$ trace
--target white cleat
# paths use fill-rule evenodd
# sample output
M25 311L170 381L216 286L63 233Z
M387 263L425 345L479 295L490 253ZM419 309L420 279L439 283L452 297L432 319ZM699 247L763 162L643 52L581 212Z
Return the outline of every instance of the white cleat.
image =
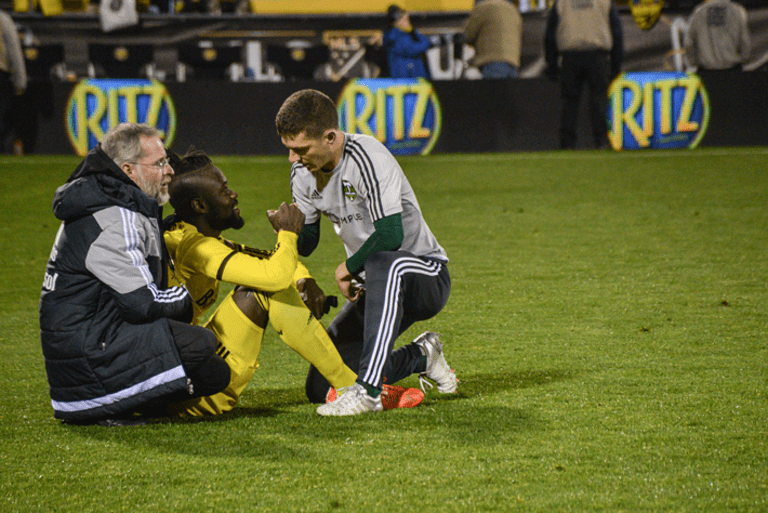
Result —
M432 389L432 384L428 382L425 378L435 381L439 392L444 393L452 393L456 391L458 381L453 370L448 365L445 359L442 351L443 345L437 333L429 331L422 334L414 340L415 344L419 345L427 360L426 371L420 374L420 379L422 390L426 391L423 387L428 386Z
M383 410L381 396L374 398L369 395L364 387L360 383L355 383L354 385L337 389L338 397L331 402L323 404L316 409L318 414L324 416L349 416L372 412L378 412Z

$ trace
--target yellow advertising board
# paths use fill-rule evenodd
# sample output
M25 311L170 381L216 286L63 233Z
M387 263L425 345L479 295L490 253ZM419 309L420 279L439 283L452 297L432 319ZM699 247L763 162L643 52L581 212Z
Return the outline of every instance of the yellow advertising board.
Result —
M364 2L357 0L336 0L332 2L325 2L318 0L250 0L251 12L258 14L338 14L361 13L385 13L390 4L396 4L409 11L416 12L423 12L470 11L474 4L474 0L371 0Z

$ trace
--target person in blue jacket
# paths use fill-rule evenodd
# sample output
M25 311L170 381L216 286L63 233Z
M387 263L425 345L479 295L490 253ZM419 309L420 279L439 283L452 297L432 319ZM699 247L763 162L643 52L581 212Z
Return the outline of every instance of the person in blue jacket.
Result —
M383 35L383 46L386 51L390 77L395 78L415 78L422 77L427 79L431 78L425 59L425 53L431 46L431 41L427 37L415 30L411 23L408 12L393 4L388 8L387 15L389 27Z

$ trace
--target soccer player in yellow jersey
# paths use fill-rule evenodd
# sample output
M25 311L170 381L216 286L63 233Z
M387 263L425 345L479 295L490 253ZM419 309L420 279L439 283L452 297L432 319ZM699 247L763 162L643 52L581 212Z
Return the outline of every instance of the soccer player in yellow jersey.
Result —
M233 408L257 367L261 342L268 322L276 329L283 341L317 368L334 388L353 385L357 376L343 361L318 319L324 312L309 310L295 284L314 281L307 270L298 260L297 239L304 223L304 216L296 206L283 203L277 211L268 211L268 217L277 235L277 247L271 251L262 251L240 245L221 237L221 232L229 228L239 229L245 224L238 208L237 193L231 190L224 175L203 152L193 151L181 158L169 151L176 175L169 188L170 201L175 210L173 226L165 233L165 241L173 264L169 281L184 284L194 300L194 323L199 324L204 313L217 300L220 280L237 285L204 325L216 334L219 344L218 352L231 368L231 382L223 392L176 405L174 411L191 415L221 414ZM404 394L401 389L390 398L390 407L415 406L424 398L417 389Z

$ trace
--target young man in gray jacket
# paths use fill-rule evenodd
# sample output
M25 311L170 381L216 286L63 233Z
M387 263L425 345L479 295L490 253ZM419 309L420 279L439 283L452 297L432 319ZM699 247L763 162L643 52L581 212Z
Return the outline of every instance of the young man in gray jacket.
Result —
M357 375L356 383L339 391L339 398L318 408L318 414L326 416L344 416L383 411L381 395L384 383L394 383L414 373L435 382L439 392L450 393L456 390L457 378L443 357L443 344L435 332L425 332L412 342L393 351L394 341L414 323L432 318L440 312L448 300L451 285L447 256L424 219L414 192L397 161L385 146L373 137L343 132L339 128L338 112L332 100L320 91L305 89L292 94L282 105L276 117L277 131L289 152L292 194L306 221L298 240L299 256L309 256L320 241L320 219L324 214L334 225L334 230L343 242L348 257L336 268L336 282L347 301L328 328L328 333L345 362ZM311 367L307 380L307 392L311 399L312 390L328 391L327 382ZM325 296L320 290L315 296L321 304Z

